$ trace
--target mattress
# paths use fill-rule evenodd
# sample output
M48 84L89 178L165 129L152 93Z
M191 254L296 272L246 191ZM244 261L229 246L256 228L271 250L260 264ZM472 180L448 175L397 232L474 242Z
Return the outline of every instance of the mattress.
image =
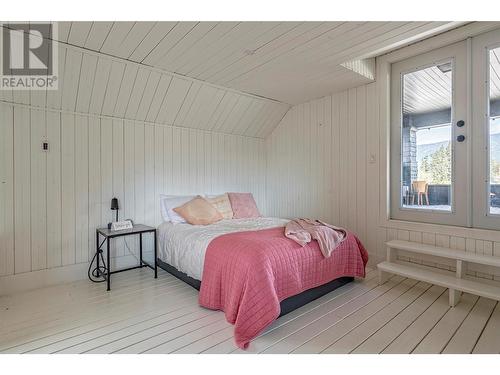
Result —
M280 218L266 217L259 218L222 220L217 223L205 226L182 223L173 224L169 222L165 222L160 225L157 230L158 242L158 257L161 261L174 267L179 271L196 280L202 280L203 268L206 250L210 242L217 237L229 233L260 230L278 227L284 227L289 220Z

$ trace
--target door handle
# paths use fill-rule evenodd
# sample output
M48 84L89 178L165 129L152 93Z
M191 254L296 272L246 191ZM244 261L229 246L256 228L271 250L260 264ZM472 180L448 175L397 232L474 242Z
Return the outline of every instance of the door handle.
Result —
M464 141L466 137L463 135L458 135L460 136L456 136L458 137L456 138L458 142L462 142Z
M460 120L456 123L457 127L463 127L465 124L464 120Z

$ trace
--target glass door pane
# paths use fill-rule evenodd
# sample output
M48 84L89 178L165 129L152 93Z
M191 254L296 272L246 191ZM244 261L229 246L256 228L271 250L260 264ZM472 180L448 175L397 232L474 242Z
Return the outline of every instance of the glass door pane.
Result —
M431 66L402 74L401 159L401 207L405 209L452 211L452 183L453 179L452 156L452 139L453 69L453 60L447 60Z
M493 215L500 215L500 47L489 50L489 121L489 132L488 136L489 140L489 180L488 198L489 204L489 213Z

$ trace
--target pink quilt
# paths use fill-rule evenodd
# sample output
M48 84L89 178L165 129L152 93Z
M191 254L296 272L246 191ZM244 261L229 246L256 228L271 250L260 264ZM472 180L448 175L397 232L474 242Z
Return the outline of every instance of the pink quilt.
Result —
M199 302L201 306L211 309L224 311L227 321L235 325L234 333L236 344L241 348L246 348L251 340L280 315L280 301L343 276L364 277L368 255L362 244L352 233L348 233L347 237L333 252L329 258L324 258L316 240L303 247L284 236L284 229L281 227L264 230L232 233L220 236L212 240L206 251L203 275L199 297Z

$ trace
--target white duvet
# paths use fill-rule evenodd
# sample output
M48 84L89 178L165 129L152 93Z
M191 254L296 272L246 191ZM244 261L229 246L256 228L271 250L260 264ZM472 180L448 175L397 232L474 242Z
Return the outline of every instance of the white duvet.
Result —
M203 267L204 263L205 253L211 240L221 235L234 232L259 230L277 227L284 227L289 220L279 218L261 217L262 218L244 219L237 219L223 220L213 224L205 226L199 225L193 225L182 223L173 224L169 222L162 223L158 228L158 255L161 260L175 267L180 271L185 273L189 276L198 280L202 280Z

